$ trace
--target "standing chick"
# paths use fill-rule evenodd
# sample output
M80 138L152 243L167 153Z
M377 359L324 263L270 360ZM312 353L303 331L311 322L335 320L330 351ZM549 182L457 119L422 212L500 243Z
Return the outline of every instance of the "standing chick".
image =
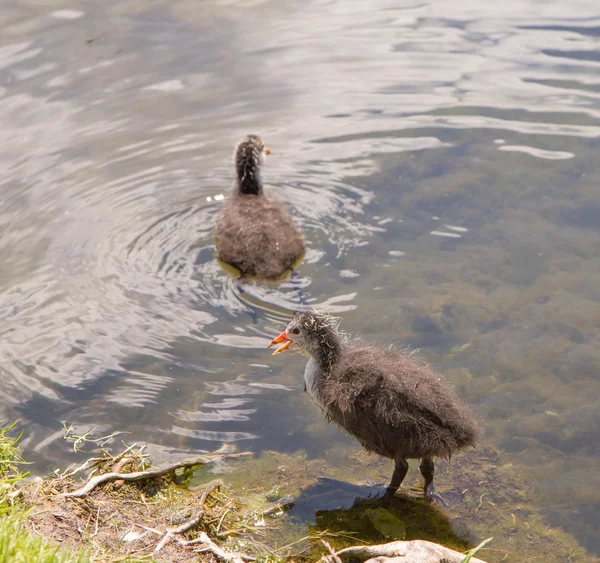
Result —
M401 484L408 470L408 459L422 459L419 468L424 480L424 495L430 499L433 493L434 457L450 458L452 454L476 444L480 434L480 427L471 409L462 402L441 376L415 362L407 356L375 347L343 345L332 318L318 313L304 312L296 314L283 333L272 341L268 347L283 343L273 354L278 354L292 347L298 347L310 356L304 375L306 388L310 395L325 412L328 420L334 422L358 440L366 450L394 460L395 468L385 496L392 497Z

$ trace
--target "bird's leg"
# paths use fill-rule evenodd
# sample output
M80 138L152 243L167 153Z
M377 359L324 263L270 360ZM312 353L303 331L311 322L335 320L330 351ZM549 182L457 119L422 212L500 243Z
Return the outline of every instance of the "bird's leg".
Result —
M385 497L389 498L394 496L394 495L400 486L406 475L409 467L408 463L405 459L401 458L397 458L395 461L395 468L391 480L390 484L387 489L385 493Z
M433 460L430 458L423 458L419 466L419 469L424 479L424 496L427 498L431 498L434 491L433 482L435 467Z
M433 482L435 467L433 460L430 458L423 458L420 464L419 469L424 479L424 497L429 500L436 500L448 507L448 504L442 496L435 492Z

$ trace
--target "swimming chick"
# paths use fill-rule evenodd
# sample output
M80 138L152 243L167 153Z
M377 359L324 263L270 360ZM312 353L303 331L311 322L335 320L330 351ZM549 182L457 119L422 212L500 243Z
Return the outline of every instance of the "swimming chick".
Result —
M233 195L226 200L218 216L216 236L217 257L238 269L242 275L272 280L281 277L305 253L305 242L302 234L282 204L277 200L267 198L264 193L260 170L266 155L270 154L270 150L257 135L249 135L238 143L234 155L236 181Z
M366 450L394 460L395 468L385 496L390 497L396 493L408 471L408 459L422 459L419 468L424 480L424 497L432 498L433 493L434 457L449 459L454 453L476 444L480 434L480 427L471 409L462 402L442 377L405 355L370 346L356 346L343 343L333 318L309 311L296 314L283 333L274 339L268 347L281 344L274 355L296 346L310 356L304 375L306 390L325 413L328 420L334 422L358 440Z

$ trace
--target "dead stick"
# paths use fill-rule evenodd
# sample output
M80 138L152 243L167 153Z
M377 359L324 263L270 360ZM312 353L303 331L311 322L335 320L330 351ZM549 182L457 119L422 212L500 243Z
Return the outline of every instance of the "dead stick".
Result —
M255 559L247 555L233 552L228 552L216 545L204 531L201 531L197 538L188 541L176 536L189 530L200 522L205 512L204 505L208 496L221 484L217 482L210 485L202 492L199 501L199 509L193 517L176 528L168 529L163 537L155 549L153 553L157 553L171 540L176 541L180 546L187 547L199 544L202 546L194 551L201 552L210 551L217 559L230 563L242 563Z
M79 466L74 468L71 466L72 469L67 469L64 474L59 475L59 479L65 479L73 476L77 473L87 469L93 465L98 463L104 460L104 458L96 457L98 458L90 458L83 463Z
M131 463L135 463L136 459L133 457L123 457L113 465L112 470L113 473L120 473L123 467ZM119 487L123 485L124 481L122 480L115 481L115 486Z
M278 500L277 504L276 504L263 511L263 516L270 516L278 512L285 512L289 510L294 507L295 503L294 499L290 494Z
M342 563L342 561L341 560L332 547L325 539L321 539L321 541L326 548L329 552L332 558L335 563Z
M205 532L201 532L198 538L204 545L194 551L200 553L208 551L214 555L217 558L223 561L235 563L245 563L245 560L251 560L252 558L246 555L232 552L227 552L215 544Z
M362 561L373 558L384 557L388 557L397 558L406 557L408 562L414 558L416 550L422 550L426 549L430 551L432 558L434 553L438 560L445 557L451 560L459 559L462 560L465 555L451 549L429 541L423 540L399 541L401 540L379 545L355 546L345 548L337 552L336 556L343 561L358 559ZM471 558L471 563L484 563L481 559ZM325 558L330 561L330 556Z
M134 462L137 460L133 457L123 457L117 462L113 465L113 471L111 472L118 473L121 471L124 466Z
M167 529L164 536L154 550L154 553L159 552L168 542L172 540L174 535L184 533L199 523L205 512L205 507L204 505L207 498L221 483L213 483L206 488L201 494L199 500L199 508L194 516L176 528Z
M127 447L120 453L112 459L112 463L114 464L121 460L122 458L136 447L137 447L137 443L132 444L132 445ZM143 457L141 453L143 446L142 447L138 453L137 451L137 456Z
M101 462L107 461L111 460L113 464L117 462L130 451L138 444L133 444L127 448L115 457L110 456L110 458L104 457L93 457L88 459L81 465L71 470L68 469L65 473L59 476L60 479L65 479L73 476L77 473L89 468L88 467L88 463L90 467ZM116 469L115 472L119 472Z
M133 523L136 525L152 533L156 534L160 536L163 536L163 533L158 530L142 525L138 523Z
M188 467L210 463L225 457L237 457L243 455L252 455L248 452L233 454L223 454L202 456L192 460L182 461L166 466L148 470L130 473L108 473L91 478L85 485L76 491L58 494L59 497L84 498L93 490L97 487L106 483L113 482L118 480L133 481L163 476L172 472L179 468Z

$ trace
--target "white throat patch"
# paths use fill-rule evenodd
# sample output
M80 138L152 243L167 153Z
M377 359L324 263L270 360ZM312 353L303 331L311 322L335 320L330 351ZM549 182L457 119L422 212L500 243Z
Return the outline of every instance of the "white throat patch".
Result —
M321 409L324 409L323 399L320 393L319 393L315 384L317 379L321 377L320 366L316 359L311 356L306 366L304 374L306 389L312 400L316 402Z

